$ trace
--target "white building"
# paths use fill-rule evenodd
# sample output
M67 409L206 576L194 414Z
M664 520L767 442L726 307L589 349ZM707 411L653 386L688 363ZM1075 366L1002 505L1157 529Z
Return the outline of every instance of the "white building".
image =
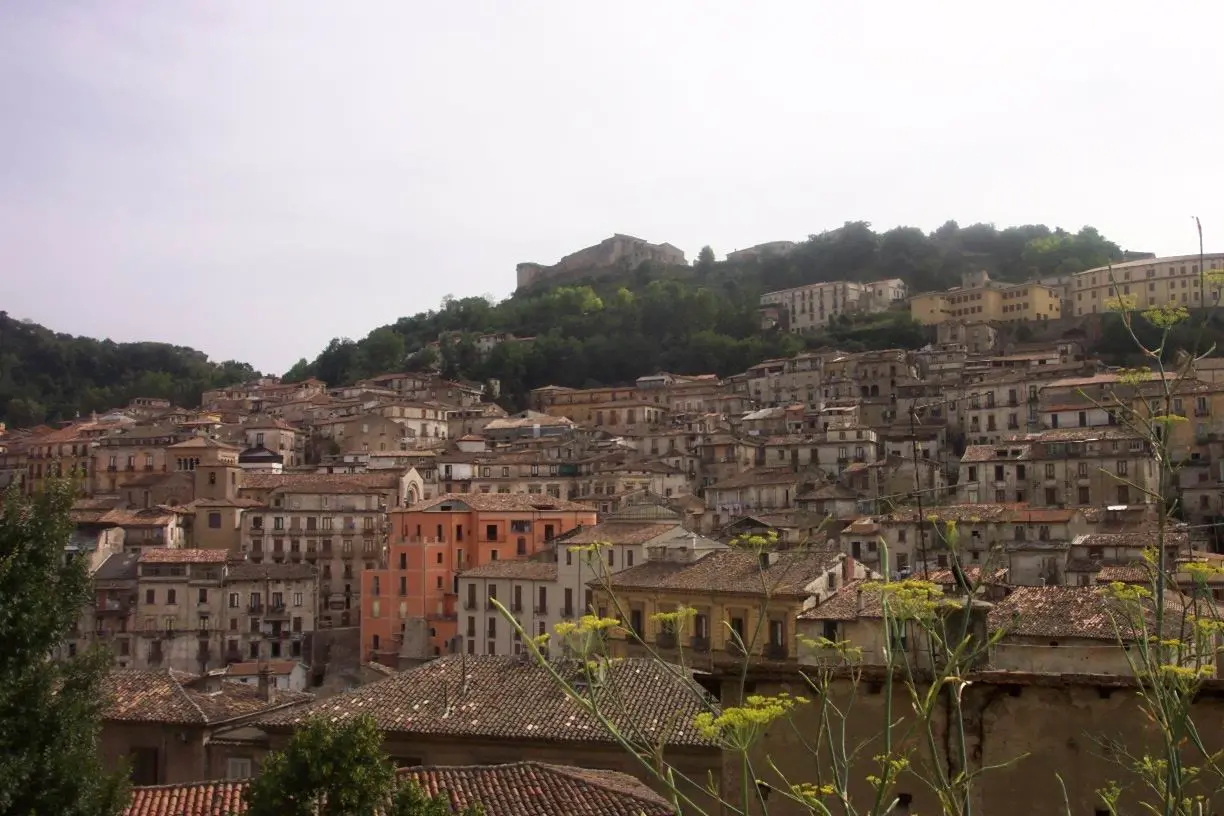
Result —
M592 610L593 592L590 583L606 576L646 562L651 552L675 560L697 560L712 551L726 549L726 545L685 530L678 513L654 504L631 505L600 524L580 530L558 542L555 549L528 559L495 561L463 572L457 577L460 605L459 635L468 654L521 654L523 637L490 600L498 599L513 615L529 637L554 632L556 624L602 610Z

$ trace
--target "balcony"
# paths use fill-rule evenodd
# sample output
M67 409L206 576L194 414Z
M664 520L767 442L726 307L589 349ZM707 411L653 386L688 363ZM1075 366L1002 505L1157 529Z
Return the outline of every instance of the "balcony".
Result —
M485 606L486 611L496 611L496 604L497 598L491 597L486 599Z
M746 655L745 646L738 640L732 638L727 640L725 647L725 651L729 654L736 657L743 657Z
M523 610L523 606L521 602L513 602L510 607L511 612L516 613L521 613Z
M710 641L708 637L699 636L693 635L690 640L690 647L694 652L705 653L710 651Z
M1194 415L1197 417L1203 417L1210 416L1210 410L1208 406L1196 406L1194 410Z
M561 615L563 618L570 619L575 617L574 612L574 608L571 606L564 606L561 611Z
M547 604L539 604L534 607L534 613L537 615L546 615L548 610Z
M473 599L468 599L463 602L463 608L469 611L474 610L478 608L476 601Z
M261 604L254 605L250 605L248 608L248 614L254 616L262 615L265 607Z
M672 649L676 647L677 643L677 638L675 632L665 631L661 631L656 635L655 644L659 649Z
M773 660L785 660L789 658L789 652L786 644L771 643L766 646L764 652L766 658Z

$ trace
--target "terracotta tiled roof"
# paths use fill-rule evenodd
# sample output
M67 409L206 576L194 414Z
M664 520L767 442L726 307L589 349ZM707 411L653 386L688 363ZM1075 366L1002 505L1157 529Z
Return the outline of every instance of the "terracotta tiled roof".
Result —
M244 475L242 489L270 490L278 488L300 492L310 492L319 487L341 485L359 487L363 490L399 489L399 474L393 473L327 474L328 473L252 473Z
M1115 582L1148 585L1154 576L1152 570L1145 561L1128 564L1109 564L1101 565L1097 574L1097 580L1101 583L1111 583Z
M667 801L641 782L623 773L604 770L592 770L534 762L521 762L498 766L476 766L428 767L402 769L398 774L399 780L412 779L432 796L447 791L453 813L471 804L480 804L488 816L671 816L675 811Z
M113 669L103 681L103 693L106 700L102 715L104 720L204 725L219 723L314 700L313 695L276 689L270 702L257 688L238 682L223 681L215 692L189 686L199 678L166 669Z
M649 522L617 521L607 521L602 523L584 528L566 539L565 545L584 545L596 543L602 543L626 545L635 545L642 544L672 531L680 525L677 521Z
M304 580L313 579L317 574L317 569L314 565L307 563L254 563L242 561L231 562L227 571L227 578L231 581L259 581L268 580L275 581Z
M755 468L737 474L706 488L708 490L724 490L768 484L797 484L801 478L789 466L776 468Z
M96 523L127 527L162 527L174 523L178 517L176 513L167 509L157 508L114 508L99 518Z
M1117 641L1119 628L1123 639L1132 640L1141 635L1131 623L1130 614L1102 587L1057 586L1027 587L1016 588L992 609L988 618L990 630L1006 629L1009 634L1022 637L1061 638L1076 638ZM1185 607L1181 597L1173 592L1166 592L1166 635L1174 637L1183 625L1182 614ZM1144 604L1144 617L1149 631L1154 631L1155 614L1150 601Z
M818 620L851 621L861 618L883 618L880 590L873 588L868 580L856 580L850 582L819 604L803 611L797 617L802 620Z
M461 578L482 579L513 579L537 581L553 581L557 579L558 569L556 562L515 559L491 561L480 566L460 572Z
M712 552L691 563L650 562L612 574L608 579L613 590L652 589L761 595L767 586L772 597L807 597L806 587L829 571L838 568L843 554L834 549L789 550L770 553L770 565L764 568L755 552L732 548Z
M443 504L465 505L476 511L508 511L512 512L559 511L575 511L591 513L591 508L578 503L539 494L520 493L498 494L469 493L467 494L447 494L420 502L408 509L415 512L439 509Z
M132 788L130 803L124 812L125 816L236 816L246 811L246 803L243 797L247 782L218 780L190 784Z
M506 740L519 739L607 743L613 739L605 728L571 701L545 669L522 657L454 655L437 658L419 667L307 706L275 714L261 720L265 726L291 728L314 715L340 721L362 714L370 714L384 732L439 736L478 736ZM714 705L696 683L677 679L673 670L649 659L629 658L610 665L604 687L589 691L597 696L616 693L617 704L605 706L608 719L653 741L661 739L672 745L713 746L692 724L695 715ZM571 681L586 675L577 661L557 661L553 667Z
M490 766L440 766L407 768L397 771L397 784L411 779L431 796L446 795L452 812L457 813L469 805L480 805L487 816L671 816L675 811L668 802L640 781L622 773L532 762ZM243 796L247 781L213 781L189 784L134 788L125 816L239 816L247 810Z
M241 449L239 447L201 436L196 436L184 441L167 447L167 450L210 449L232 450L237 451Z
M183 506L189 509L230 508L252 508L265 507L264 503L254 499L244 498L235 498L231 499L219 498L199 498Z
M1158 529L1154 526L1116 533L1090 533L1076 537L1072 543L1076 546L1133 549L1137 551L1156 546L1158 538ZM1189 550L1189 537L1187 533L1173 530L1166 530L1164 545L1166 549L1173 548L1179 551Z
M206 563L225 564L229 555L226 550L212 549L163 548L154 548L143 551L139 559L140 563Z

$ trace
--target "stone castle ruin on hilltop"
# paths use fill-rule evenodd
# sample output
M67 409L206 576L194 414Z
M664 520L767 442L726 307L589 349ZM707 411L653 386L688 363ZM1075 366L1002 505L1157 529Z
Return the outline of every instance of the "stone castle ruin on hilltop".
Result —
M522 289L544 281L559 282L584 277L600 276L634 270L643 263L649 262L665 266L688 265L684 252L669 243L652 244L642 239L622 234L616 234L598 244L580 250L564 257L551 267L531 262L519 263L516 268L518 289Z

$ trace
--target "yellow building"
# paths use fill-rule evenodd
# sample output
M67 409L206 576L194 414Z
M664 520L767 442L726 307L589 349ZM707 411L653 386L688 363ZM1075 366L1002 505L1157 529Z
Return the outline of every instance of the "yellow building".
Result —
M1037 283L1003 284L991 281L984 271L963 276L962 286L940 293L926 293L910 298L911 316L923 325L935 325L953 319L970 322L1022 322L1051 320L1061 317L1062 296L1058 288Z
M795 618L811 599L822 600L847 582L866 575L865 569L835 549L800 549L762 554L735 548L713 552L690 562L665 552L649 553L648 561L591 582L598 615L616 617L667 660L684 655L685 664L710 666L742 664L745 654L750 660L793 661L798 657ZM621 631L610 635L609 652L615 656L634 656L646 653L643 645ZM681 621L654 616L674 612L681 607L696 610L692 617Z
M1133 299L1135 310L1172 303L1189 308L1219 305L1224 274L1224 252L1202 256L1194 255L1159 258L1119 263L1113 266L1090 269L1073 275L1069 293L1075 316L1111 311L1110 299L1120 297Z

